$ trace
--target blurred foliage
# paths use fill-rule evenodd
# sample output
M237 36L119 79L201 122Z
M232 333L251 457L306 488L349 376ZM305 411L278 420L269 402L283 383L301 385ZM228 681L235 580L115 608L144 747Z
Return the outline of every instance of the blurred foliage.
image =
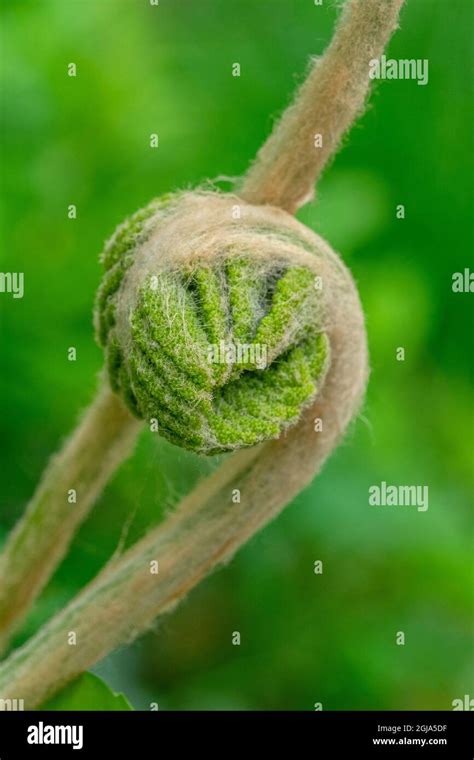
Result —
M366 405L352 432L313 484L226 567L199 586L179 608L134 645L112 656L95 669L142 710L157 702L160 709L312 709L317 701L326 709L450 709L452 700L472 691L472 525L467 506L473 489L472 294L451 292L452 274L469 266L473 242L471 178L473 174L472 105L472 5L469 0L408 0L390 56L429 58L429 84L423 88L414 81L378 82L369 108L320 184L317 200L301 210L300 217L329 240L353 270L367 315L372 372ZM336 11L329 1L318 7L310 0L163 0L154 8L146 0L9 0L2 5L2 271L25 272L25 296L21 301L1 293L2 503L1 530L4 535L20 514L46 462L94 394L102 357L92 338L91 310L100 275L98 253L116 224L157 194L211 177L241 175L304 74L309 54L320 54L330 37ZM131 543L165 514L202 474L217 464L182 452L148 433L105 493L18 638L19 644L99 570L122 538ZM368 507L368 487L379 482L429 485L429 511L406 507ZM159 149L149 148L150 133L159 133ZM396 646L396 631L405 631L406 646ZM77 63L77 78L66 76L69 62ZM77 204L77 220L67 218L67 206ZM241 78L231 76L232 62L241 63ZM396 205L405 204L406 219L396 219ZM69 346L77 348L77 362L66 360ZM398 346L406 348L405 362L395 360ZM241 633L241 646L232 646L232 631ZM323 560L323 574L313 573L314 561Z

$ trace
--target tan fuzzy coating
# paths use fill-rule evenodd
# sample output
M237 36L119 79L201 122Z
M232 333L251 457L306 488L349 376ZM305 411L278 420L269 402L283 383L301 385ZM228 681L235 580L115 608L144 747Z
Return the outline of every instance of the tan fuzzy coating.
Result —
M240 546L271 519L311 480L342 436L361 403L367 378L367 353L363 315L355 286L348 271L325 243L319 263L326 268L325 291L325 323L331 347L331 362L320 395L296 425L274 441L232 454L214 474L199 484L181 503L174 514L121 557L110 563L71 603L0 667L0 698L25 698L26 708L38 705L62 686L117 647L133 639L149 627L156 616L169 610L214 567L229 560ZM313 183L338 145L340 138L361 109L367 92L368 72L364 66L381 52L395 26L401 0L349 0L328 52L309 74L309 84L300 88L294 104L280 121L240 188L243 199L254 204L273 204L292 212L311 196ZM327 139L325 150L315 158L308 150L308 135L321 130L318 114L324 114ZM78 646L67 646L67 631L76 630ZM241 489L241 504L230 501L233 487ZM159 575L150 574L150 560L159 560ZM253 323L248 313L240 324L244 333ZM212 233L212 219L203 207L201 220L211 222L211 227L202 234ZM323 430L315 433L314 419L322 418ZM35 571L25 563L25 576ZM298 255L305 246L299 238ZM115 325L116 313L107 315ZM120 322L126 325L126 309ZM184 257L193 253L183 247ZM277 234L288 243L288 235ZM269 208L270 215L282 212ZM87 464L94 473L94 461Z
M86 517L106 483L122 461L131 453L141 424L133 418L118 397L104 386L82 419L79 426L60 452L52 458L24 515L10 535L0 556L0 650L4 648L25 612L45 585L52 572L65 555L76 530ZM76 503L67 500L70 489L76 490Z
M242 544L273 518L310 482L345 431L361 402L367 379L367 351L363 315L356 289L349 272L327 245L305 230L308 243L317 242L318 252L313 254L317 271L323 271L326 315L326 329L331 346L331 364L320 395L298 424L278 439L234 454L211 476L186 497L173 515L100 573L64 611L60 613L0 668L0 697L23 697L27 709L39 705L62 686L117 647L130 641L151 626L157 615L169 611L194 586L218 565L228 561ZM70 629L76 632L77 646L69 647L66 634ZM233 504L231 491L240 488L241 502ZM323 428L319 433L314 430L314 418L322 418ZM159 574L151 573L149 563L155 559L159 564Z
M200 453L214 454L256 444L279 435L298 420L303 410L311 404L323 382L329 359L328 341L324 339L325 321L324 294L315 287L316 277L324 275L324 257L317 254L329 247L286 212L268 207L248 205L235 195L198 190L178 194L156 216L156 225L144 242L137 247L114 295L116 321L107 334L105 348L119 358L108 366L110 382L122 394L137 417L158 421L158 431L172 442ZM218 347L246 349L247 359L211 359ZM254 357L261 351L265 353L265 365L259 368ZM238 343L243 330L244 343Z
M399 12L405 0L350 0L345 5L332 41L322 57L313 60L309 74L295 96L293 104L288 107L257 155L239 190L240 195L251 203L265 203L283 208L292 213L313 197L314 185L325 166L338 149L341 139L357 117L363 112L370 85L369 61L380 56L398 24ZM315 147L315 137L318 133L322 138L322 147Z

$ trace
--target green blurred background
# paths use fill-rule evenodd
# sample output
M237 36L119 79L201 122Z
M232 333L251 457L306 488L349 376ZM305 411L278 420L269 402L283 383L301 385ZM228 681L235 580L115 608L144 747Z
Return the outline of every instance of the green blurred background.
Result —
M94 669L113 687L124 691L138 710L157 702L160 709L313 709L317 701L326 709L451 709L452 700L472 692L472 525L468 509L473 489L472 293L452 293L452 274L472 264L472 39L473 21L471 0L409 0L389 53L396 58L429 58L429 84L423 88L414 81L384 81L377 85L368 111L319 185L318 200L302 210L299 217L328 239L354 272L367 316L372 372L365 409L351 432L314 484L239 553L232 563L201 584L174 613L158 622L154 630ZM20 515L45 464L92 397L103 358L92 336L91 310L100 275L98 252L117 223L157 194L222 175L242 174L304 73L309 55L321 53L330 38L337 10L329 0L317 7L312 0L161 0L157 8L145 0L11 0L3 4L2 271L25 272L25 296L21 301L0 293L1 321L2 537ZM135 454L109 486L16 641L20 643L97 572L124 537L128 545L158 521L215 461L205 461L144 433ZM423 513L412 507L369 507L368 487L381 483L429 485L429 510ZM150 133L159 133L159 149L149 148ZM67 219L68 204L77 204L77 220ZM77 64L77 78L66 76L69 62ZM77 362L67 361L68 347L77 348ZM406 219L396 219L396 205L405 205ZM232 63L241 63L241 78L232 77ZM406 646L396 645L396 632L405 632ZM241 632L241 646L232 646L232 632ZM406 348L405 362L395 360L399 346ZM313 573L314 561L323 560L323 574Z

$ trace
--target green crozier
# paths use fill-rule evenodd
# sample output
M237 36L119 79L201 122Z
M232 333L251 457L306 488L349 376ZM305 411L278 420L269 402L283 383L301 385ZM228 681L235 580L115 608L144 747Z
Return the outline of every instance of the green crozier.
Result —
M106 272L97 296L95 317L97 338L106 351L106 364L111 388L120 394L135 415L146 420L156 419L160 433L175 444L200 453L214 454L254 445L265 440L277 437L300 418L302 412L314 399L322 383L329 361L329 340L317 325L321 320L320 295L314 285L316 275L306 267L281 260L269 262L235 251L207 259L193 259L193 263L181 269L165 269L150 281L141 284L129 317L129 340L122 346L116 326L117 305L126 273L166 207L168 199L154 201L121 225L107 246L102 258Z

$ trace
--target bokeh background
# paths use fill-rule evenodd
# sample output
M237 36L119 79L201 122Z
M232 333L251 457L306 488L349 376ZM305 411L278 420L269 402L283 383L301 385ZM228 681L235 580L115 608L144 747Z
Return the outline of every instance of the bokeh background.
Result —
M367 316L372 371L366 406L348 437L313 484L226 567L201 584L178 609L133 645L111 656L94 670L142 710L157 701L160 709L313 709L317 701L326 709L451 709L452 700L472 692L472 524L468 510L473 488L472 293L452 293L452 274L472 264L473 237L472 44L473 17L470 0L408 0L390 56L429 59L429 84L423 88L414 81L378 82L368 109L319 185L318 200L302 210L299 217L328 239L354 272ZM117 223L157 194L217 177L241 175L305 72L308 56L322 52L330 37L337 11L329 0L317 7L312 0L161 0L157 8L145 0L10 0L2 4L2 271L25 272L25 295L21 301L1 293L1 540L21 513L44 466L94 394L102 358L92 334L91 311L100 272L97 254ZM133 457L110 484L16 641L20 643L98 571L123 538L128 545L158 521L196 481L218 463L189 455L145 432ZM429 485L429 510L423 513L412 507L369 507L367 488L384 480L391 484ZM77 220L67 219L67 205L77 204ZM159 149L149 148L150 133L159 133ZM66 76L69 62L77 64L77 78ZM77 348L77 362L67 361L68 347ZM241 78L232 77L232 63L241 63ZM405 205L406 219L396 219L397 204ZM396 361L396 348L405 347L405 362ZM232 646L232 632L241 632L241 646ZM314 561L323 560L323 574L314 574ZM396 645L397 631L405 632L405 646Z

